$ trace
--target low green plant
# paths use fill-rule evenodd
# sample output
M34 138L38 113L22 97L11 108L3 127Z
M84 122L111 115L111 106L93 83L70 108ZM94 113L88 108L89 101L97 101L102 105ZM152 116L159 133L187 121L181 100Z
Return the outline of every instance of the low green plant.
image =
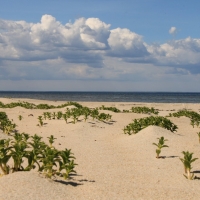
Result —
M11 134L11 133L16 131L15 128L16 128L16 124L12 122L14 121L12 120L13 121L9 120L9 119L6 113L4 112L0 112L0 129L3 130L4 133L8 135Z
M51 177L56 175L64 178L65 179L69 178L69 175L72 173L76 173L76 171L74 170L76 163L75 165L74 160L70 160L75 158L72 156L71 155L71 150L66 149L63 151L58 151L58 150L54 148L46 147L44 150L43 155L41 159L42 166L41 166L40 170L43 171L44 175L48 178L52 178ZM56 169L57 165L59 165L58 169Z
M20 121L24 118L20 115L19 114L18 118Z
M2 129L4 133L8 135L15 131L16 125L15 123L11 123L13 122L8 119L1 121L0 128L1 129Z
M44 124L42 116L38 116L39 124L38 124L41 128Z
M71 117L71 113L69 109L67 108L66 112L63 114L63 118L67 124L68 119Z
M67 106L73 105L78 108L82 108L82 105L78 104L80 103L74 102L68 102L64 104L56 106L52 105L44 104L38 104L38 105L31 103L23 101L24 102L19 101L21 102L14 102L7 104L2 103L4 102L0 102L0 108L13 108L18 106L23 107L27 109L48 109L63 108Z
M46 121L47 118L47 112L43 112L43 116Z
M98 118L99 112L97 108L94 109L90 111L92 112L90 114L93 120L95 119L93 118Z
M50 112L46 112L47 117L50 121L52 117L52 116Z
M164 138L163 136L159 138L156 138L160 141L156 144L157 143L153 143L153 145L157 146L156 153L156 158L160 158L160 156L159 156L161 152L161 149L165 147L170 147L164 144L164 143L169 140L165 139Z
M52 135L49 137L48 136L49 141L49 145L51 149L53 147L52 144L54 143L55 139L58 139L56 138Z
M125 113L129 113L130 111L125 109L121 112Z
M0 168L4 175L5 174L9 174L10 168L11 167L7 164L11 157L11 155L9 153L11 148L10 145L10 139L3 139L1 140L0 141Z
M132 112L137 113L141 113L148 114L152 113L157 115L159 113L158 110L154 109L153 107L149 108L144 106L145 107L133 107L131 108Z
M58 111L56 115L57 119L61 119L63 115L64 114L60 111Z
M55 119L56 117L56 112L53 112L52 115L52 119Z
M97 120L102 121L107 121L111 120L111 116L112 117L110 114L100 113L99 112L97 108L93 109L91 109L87 107L79 106L79 107L68 109L70 108L67 108L65 113L62 113L61 111L50 113L52 112L44 112L43 115L45 118L52 119L59 119L63 118L67 124L68 119L71 118L72 118L72 123L74 123L75 124L78 120L80 116L83 116L85 122L91 116L94 121L95 117ZM42 126L43 124L42 117L41 115L40 120L38 117L40 124L39 122L39 126Z
M101 110L110 110L110 111L118 113L121 112L120 110L115 107L105 107L103 104L102 106L98 108Z
M27 153L28 146L29 148L27 141L27 135L15 133L13 142L12 140L11 142L12 146L13 147L9 150L11 151L10 154L13 159L14 163L14 165L12 169L13 171L11 172L24 171L24 167L22 165L24 156L25 157L26 157L28 152Z
M4 112L0 112L0 122L8 119L8 117L6 113Z
M83 107L82 110L82 112L84 116L84 121L86 121L90 115L91 111L89 108L85 107Z
M196 113L198 112L191 111L184 109L182 110L181 110L177 112L173 113L169 113L169 116L167 117L176 117L180 118L178 117L184 116L190 118L191 122L190 123L193 127L193 129L195 125L198 127L200 123L200 114Z
M39 172L44 173L46 177L51 178L56 175L64 178L64 179L68 178L72 173L76 173L74 169L76 164L74 162L75 157L73 155L70 150L67 149L60 151L56 149L52 146L53 142L56 138L52 135L49 137L49 141L50 145L48 145L41 141L41 137L35 134L35 135L30 137L28 134L22 133L15 133L12 139L4 139L0 140L0 168L4 175L15 172L20 171L29 171L37 167ZM11 165L9 165L10 161L12 161Z
M111 116L112 117L110 114L100 113L97 118L99 119L97 120L103 121L103 122L111 120Z
M75 164L73 159L76 159L74 158L76 157L72 156L71 149L66 149L62 151L60 151L59 155L62 159L63 160L59 162L59 172L64 179L70 178L69 177L70 173L76 173L76 170L75 172L74 168L76 164Z
M79 108L72 108L71 111L71 115L73 119L73 123L75 124L78 120L78 119L81 114L80 110L81 111Z
M197 132L197 133L199 140L199 144L200 142L200 132Z
M194 161L198 159L199 158L192 158L193 154L194 153L190 153L189 151L184 152L186 151L183 151L184 158L180 158L180 159L184 166L185 172L187 175L184 174L185 177L190 180L194 179L194 174L191 174L191 169L192 169L191 165Z
M129 135L138 133L138 132L147 127L151 125L158 126L166 129L171 131L172 132L176 131L178 127L168 119L164 117L160 116L151 116L149 117L137 119L134 119L133 123L131 123L124 127L124 129L123 129L125 134L129 134Z

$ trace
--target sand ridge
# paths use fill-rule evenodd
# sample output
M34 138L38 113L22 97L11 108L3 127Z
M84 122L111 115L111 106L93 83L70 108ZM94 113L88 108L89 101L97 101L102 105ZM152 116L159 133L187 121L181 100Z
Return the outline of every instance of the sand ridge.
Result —
M200 147L196 132L199 132L199 128L190 126L190 121L187 117L175 118L173 117L169 119L179 127L178 131L174 133L162 128L154 126L150 126L135 135L127 135L123 134L123 127L129 124L134 119L150 116L146 114L126 113L115 113L111 111L103 111L112 115L112 123L108 124L90 119L87 122L81 121L75 124L70 123L66 124L63 120L57 120L45 121L46 125L43 127L36 126L38 122L37 117L47 110L31 110L17 107L10 109L4 109L0 108L0 111L5 111L10 119L12 119L18 125L17 129L21 132L25 132L32 135L36 133L41 136L47 141L47 137L53 134L57 139L54 146L59 149L70 148L75 155L78 166L76 167L77 175L73 176L71 180L63 181L60 180L54 181L44 178L36 172L19 172L5 176L0 179L0 199L14 200L21 199L39 200L49 199L107 199L200 199L199 180L188 181L183 175L183 165L179 159L182 156L181 151L187 151L194 152L194 157L200 157ZM153 107L160 110L159 116L165 116L170 112L174 112L184 108L191 109L199 113L200 104L177 104L121 102L79 102L81 105L93 108L103 105L108 106L114 106L121 110L125 109L129 109L133 106L144 106ZM169 140L165 143L170 147L162 149L161 155L164 159L156 159L155 147L152 143L157 142L157 138L163 136ZM18 101L25 101L32 102L36 104L43 103L58 105L66 102L59 102L25 99L11 99L1 98L0 101L7 103ZM194 162L192 171L196 171L195 175L199 177L198 171L200 171L200 159ZM65 107L61 109L51 109L50 112L64 111ZM18 115L23 115L23 121L18 121ZM0 133L1 137L4 134Z

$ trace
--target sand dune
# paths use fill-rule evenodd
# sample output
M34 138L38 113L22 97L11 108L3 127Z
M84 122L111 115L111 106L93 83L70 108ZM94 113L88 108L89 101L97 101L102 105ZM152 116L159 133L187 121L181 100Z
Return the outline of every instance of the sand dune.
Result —
M61 200L70 199L126 199L184 199L191 199L195 200L200 199L200 194L199 179L190 181L183 176L184 170L179 157L183 157L181 151L187 151L194 152L194 157L200 158L200 146L196 132L198 132L200 128L190 126L190 120L185 117L169 119L179 127L178 131L174 133L162 128L154 126L150 126L133 135L125 135L122 130L124 126L128 125L134 119L150 116L146 114L124 113L114 113L110 111L104 111L112 115L112 123L108 124L90 119L86 122L80 120L77 124L70 123L66 124L63 120L47 120L45 126L40 128L36 126L38 122L37 117L42 114L45 110L29 110L19 107L10 109L4 109L0 108L0 111L5 111L12 120L18 125L17 129L21 132L25 132L32 135L36 133L43 137L46 142L48 136L53 134L57 139L54 146L59 149L70 148L75 155L78 166L76 167L77 175L73 176L71 180L63 181L59 180L55 181L46 179L36 172L18 172L0 178L0 200L21 200L25 199L36 200L57 199ZM122 110L130 108L137 105L153 107L160 110L160 116L165 116L170 112L185 108L199 112L200 104L185 104L131 103L79 102L83 105L91 108L98 107L102 105L110 106L114 106ZM163 148L161 154L164 158L156 159L155 147L152 143L157 142L157 138L163 136L167 139L166 143L170 148ZM193 163L193 170L198 178L200 176L200 159ZM37 100L31 100L25 99L25 101L34 102L35 104L44 103L58 105L64 102L52 102ZM2 98L0 101L6 103L19 100ZM19 114L23 116L23 120L19 122L18 117ZM53 109L49 111L61 111L66 109ZM0 137L3 137L1 132Z

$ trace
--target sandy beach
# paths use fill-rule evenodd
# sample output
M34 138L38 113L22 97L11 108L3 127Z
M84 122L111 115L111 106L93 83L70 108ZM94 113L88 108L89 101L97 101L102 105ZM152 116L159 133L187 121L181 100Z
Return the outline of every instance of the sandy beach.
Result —
M24 172L18 172L0 177L0 200L55 200L64 200L68 199L87 200L91 199L100 200L121 200L142 199L146 200L173 199L190 200L188 199L196 200L200 199L200 189L199 185L200 171L200 146L197 133L200 129L196 126L192 127L189 118L185 117L178 118L174 117L169 118L172 122L178 126L178 131L173 133L163 128L155 126L150 126L133 135L128 135L123 133L123 128L135 119L151 116L149 114L127 113L117 113L106 110L101 111L112 115L112 119L110 123L106 123L90 118L85 122L80 116L79 121L75 124L68 122L67 125L63 119L57 120L45 120L45 125L42 127L37 126L38 122L37 117L48 110L36 109L27 109L20 107L14 108L0 108L0 112L5 112L17 125L17 129L20 133L24 132L32 135L37 134L43 137L43 141L47 142L50 135L54 135L57 139L53 145L58 149L63 149L67 148L71 150L76 158L75 161L78 164L75 169L77 174L65 181L60 179L54 180L50 180L44 177L36 171ZM90 108L96 108L103 105L115 107L121 110L129 110L135 106L140 106L153 107L159 110L158 116L164 116L182 109L190 110L199 113L200 109L200 104L180 103L158 103L110 102L77 102ZM193 180L188 180L183 176L184 172L184 168L182 163L179 158L183 156L182 151L194 152L193 156L199 159L192 163L192 171L198 179ZM67 102L34 100L28 99L16 99L0 98L0 101L5 104L13 102L25 101L37 104L42 103L56 105L60 105ZM170 148L163 148L161 154L164 157L157 160L155 151L157 147L151 144L155 142L163 135L168 141L166 143ZM64 112L66 108L49 109L48 112L55 112L60 111ZM8 137L0 131L0 139ZM24 118L20 121L18 117L20 114Z

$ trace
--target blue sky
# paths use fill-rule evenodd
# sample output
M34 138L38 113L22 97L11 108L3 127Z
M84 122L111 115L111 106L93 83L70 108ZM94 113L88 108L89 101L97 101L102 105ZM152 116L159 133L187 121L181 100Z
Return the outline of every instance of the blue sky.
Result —
M198 21L200 14L199 10L200 4L197 0L184 1L164 0L83 0L48 0L39 1L17 0L0 1L0 90L28 90L101 91L167 91L200 92L200 25Z

